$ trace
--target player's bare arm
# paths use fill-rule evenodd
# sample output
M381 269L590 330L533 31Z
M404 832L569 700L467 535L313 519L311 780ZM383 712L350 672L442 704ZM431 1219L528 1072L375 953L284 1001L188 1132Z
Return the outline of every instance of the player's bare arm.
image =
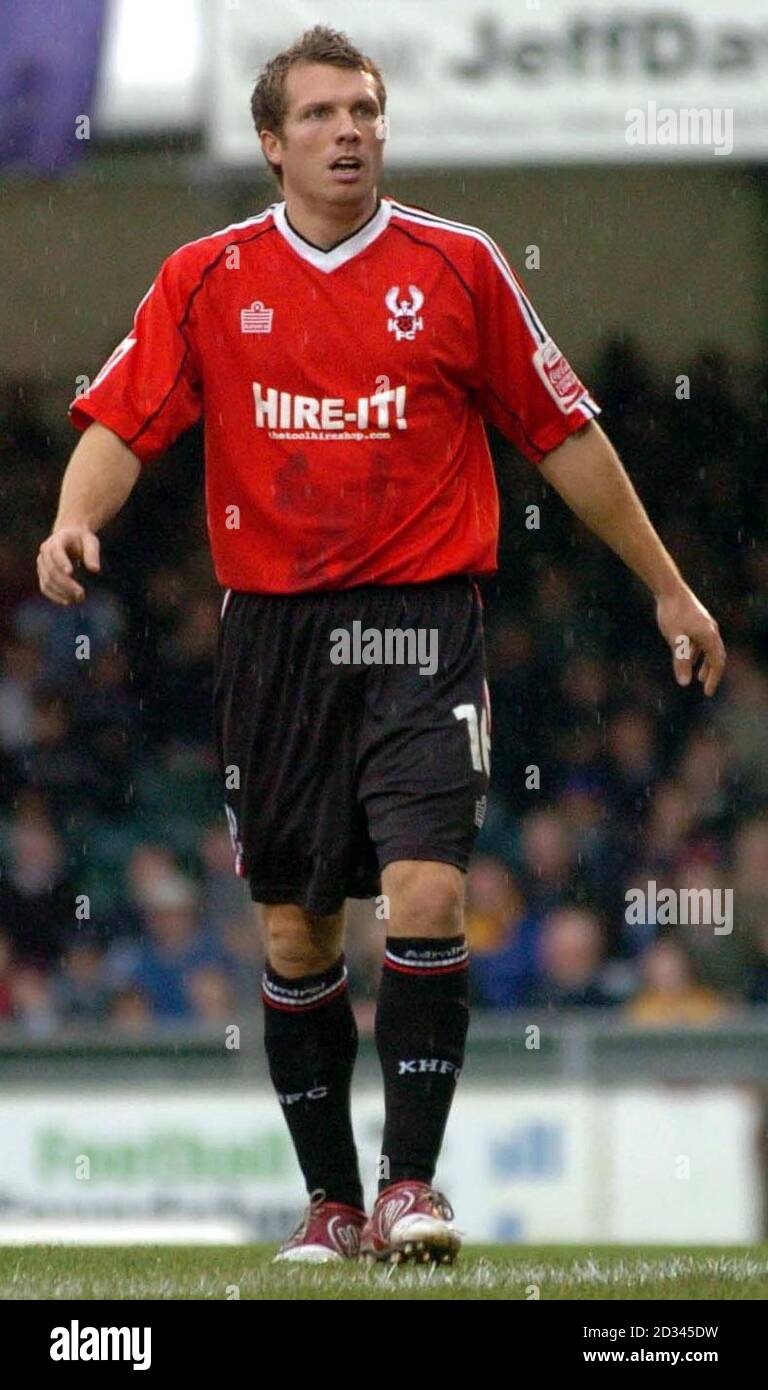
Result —
M727 658L717 623L689 588L655 530L615 450L598 424L593 421L549 453L540 465L541 472L579 519L609 545L656 597L658 625L673 654L674 673L679 685L689 685L697 661L703 656L698 676L707 697L714 694L721 679Z
M100 569L100 547L97 533L121 508L135 485L141 466L140 461L114 432L95 421L85 431L74 450L63 478L57 515L50 534L40 547L37 560L39 584L42 593L56 603L67 605L85 600L85 589L74 577L74 566L79 562L93 573Z

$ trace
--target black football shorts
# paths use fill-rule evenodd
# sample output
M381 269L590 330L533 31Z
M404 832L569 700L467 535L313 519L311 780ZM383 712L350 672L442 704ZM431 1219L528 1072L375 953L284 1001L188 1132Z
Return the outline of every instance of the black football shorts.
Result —
M214 707L218 755L237 874L248 880L254 902L296 904L322 916L337 911L347 897L368 898L380 893L380 870L395 859L436 860L465 869L485 810L488 784L490 722L480 593L470 577L460 576L416 585L358 587L341 591L274 595L228 590L223 602L216 663Z

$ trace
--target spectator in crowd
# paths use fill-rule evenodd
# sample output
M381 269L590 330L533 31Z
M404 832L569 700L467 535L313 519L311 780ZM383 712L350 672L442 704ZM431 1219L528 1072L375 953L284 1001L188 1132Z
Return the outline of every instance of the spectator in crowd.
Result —
M64 824L73 816L93 818L103 811L112 809L114 797L108 769L99 756L96 748L80 736L77 726L77 693L45 688L39 689L34 698L31 745L23 760L23 769L27 782L42 793L52 809L57 823Z
M59 1017L65 1022L99 1023L107 1016L110 1000L110 995L104 970L104 951L98 940L86 935L80 935L71 941L63 956L60 972L55 981L55 1000Z
M2 674L0 678L0 747L9 754L18 754L28 748L32 741L35 691L40 679L42 669L39 650L35 642L13 637L5 646L2 652Z
M151 1010L140 990L132 987L126 987L115 992L111 1000L109 1017L110 1023L116 1034L134 1037L140 1037L150 1032L153 1025Z
M529 907L535 914L540 915L556 907L564 898L572 895L576 884L577 850L574 835L562 816L553 810L533 811L523 819L521 830L522 883Z
M200 919L197 892L192 883L177 873L157 879L145 892L143 906L146 922L145 937L134 949L132 962L128 970L125 956L121 959L122 971L128 974L123 984L136 988L145 999L154 1017L159 1021L189 1020L195 1012L189 989L190 977L195 970L212 965L227 970L229 963L224 953Z
M252 1011L260 1000L262 976L265 960L265 943L257 913L251 904L238 916L229 917L219 931L218 935L222 948L231 964L232 984L240 1004ZM363 923L362 938L367 944L377 940L375 930L371 928L370 917Z
M122 606L114 595L97 587L91 580L84 603L67 607L53 604L39 593L21 603L16 610L14 617L15 632L19 638L33 643L39 648L42 665L42 677L51 687L63 687L82 678L87 661L124 637L127 618ZM85 658L83 638L88 638L89 657Z
M173 852L167 845L155 842L144 842L135 847L130 856L126 876L127 885L131 901L141 909L151 900L157 884L174 875L179 867Z
M564 905L551 911L542 922L538 960L537 980L529 1002L534 1006L563 1009L611 1007L616 1001L608 989L604 971L605 958L603 929L596 914L585 907Z
M186 983L186 991L192 1016L197 1023L208 1025L229 1025L238 1022L239 1018L230 974L219 965L211 964L197 966L190 971Z
M53 980L36 967L29 965L20 965L13 973L11 987L13 1019L19 1030L26 1038L44 1040L56 1035L59 1024L55 1003Z
M478 856L471 861L467 881L466 933L470 949L471 983L475 1003L492 1007L513 1008L525 1004L530 997L536 979L536 955L539 921L528 913L526 902L518 880L502 862L489 856Z
M129 675L126 656L112 645L97 653L91 661L78 696L75 726L78 743L88 748L99 765L100 812L113 818L125 815L128 787L136 758L136 703L129 686Z
M651 798L646 822L640 845L643 861L647 865L651 878L672 869L690 842L696 823L696 805L691 793L678 781L668 779L657 785Z
M720 739L712 726L701 726L691 733L685 744L676 772L677 779L696 807L698 824L717 829L724 826L729 814L729 800L730 752Z
M223 817L219 821L207 826L200 841L200 855L203 873L201 903L201 912L213 931L222 933L231 921L238 921L250 907L251 899L247 884L243 879L237 877L233 870L233 849L228 827Z
M173 850L167 845L148 840L142 837L126 849L123 865L122 881L116 888L112 908L107 920L107 934L113 942L109 957L109 965L114 978L122 980L125 976L120 963L123 958L133 961L132 943L141 936L145 925L144 906L157 882L178 872L180 867Z
M621 884L631 853L620 823L610 813L603 776L597 773L573 772L567 778L553 808L567 832L575 854L576 864L571 876L571 892L574 897L587 901L611 920L622 910Z
M503 862L490 856L477 855L470 862L466 885L466 932L470 949L476 956L489 954L508 944L510 937L516 934L517 928L524 915L525 901L517 880Z
M641 965L642 981L639 991L625 1007L625 1015L631 1022L643 1026L663 1026L674 1027L687 1024L708 1024L721 1020L728 1012L727 1003L715 990L697 981L690 954L680 940L665 934L652 944L644 954Z
M20 966L49 970L59 962L67 936L76 926L74 894L67 877L64 847L50 825L44 822L17 819L12 823L9 835L7 869L0 881L0 930L11 942L15 958Z
M681 946L689 952L694 966L704 982L729 995L743 990L748 962L749 943L740 928L730 875L721 864L722 850L716 837L702 840L682 858L671 881L680 905L678 935Z
M658 762L655 726L649 711L637 705L625 705L613 712L608 721L606 732L606 780L614 814L620 818L640 819L644 816L652 789L658 778Z

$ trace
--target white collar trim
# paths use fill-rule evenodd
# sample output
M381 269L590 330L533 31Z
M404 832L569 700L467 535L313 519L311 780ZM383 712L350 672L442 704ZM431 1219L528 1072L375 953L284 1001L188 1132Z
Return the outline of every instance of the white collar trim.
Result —
M277 204L272 208L275 226L294 251L304 260L323 272L330 273L357 256L379 237L389 223L392 208L390 201L382 200L376 213L365 225L335 248L326 252L313 246L294 231L287 221L285 201Z

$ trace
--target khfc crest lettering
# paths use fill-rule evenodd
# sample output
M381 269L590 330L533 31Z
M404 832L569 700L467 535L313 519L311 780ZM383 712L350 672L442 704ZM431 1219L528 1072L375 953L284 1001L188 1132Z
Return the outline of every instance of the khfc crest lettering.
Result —
M397 341L405 340L413 342L417 330L423 329L423 318L418 316L424 301L424 295L415 285L408 285L408 296L400 300L400 286L391 286L385 297L385 301L392 317L388 321L388 331L394 332Z

